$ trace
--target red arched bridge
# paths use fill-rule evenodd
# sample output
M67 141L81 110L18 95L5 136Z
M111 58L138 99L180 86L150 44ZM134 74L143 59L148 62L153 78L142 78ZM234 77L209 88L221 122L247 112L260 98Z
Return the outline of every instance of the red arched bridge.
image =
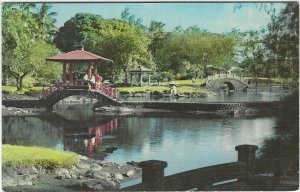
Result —
M72 85L61 83L52 87L45 91L40 94L40 99L36 100L2 100L2 104L6 106L22 108L45 108L48 110L53 110L53 106L58 102L63 99L73 95L80 95L85 96L96 99L98 101L94 105L95 108L100 106L107 105L119 106L122 104L116 100L118 94L116 89L108 86L104 84L95 84L90 90L88 85Z
M60 83L53 87L52 87L45 91L41 93L41 97L40 101L42 105L48 109L52 110L53 106L59 101L70 96L75 95L82 95L90 97L98 100L95 106L100 106L104 104L119 106L121 104L116 100L118 94L116 88L113 88L106 85L102 83L100 84L95 84L89 89L88 85L70 85L62 83Z

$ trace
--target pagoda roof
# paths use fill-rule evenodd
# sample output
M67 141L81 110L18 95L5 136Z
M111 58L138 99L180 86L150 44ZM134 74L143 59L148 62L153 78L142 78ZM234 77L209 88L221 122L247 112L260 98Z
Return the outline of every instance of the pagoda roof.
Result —
M98 55L88 52L84 50L75 50L70 52L69 52L47 58L46 60L60 62L64 62L81 63L79 62L87 63L98 62L103 60L113 62L112 60L108 59Z

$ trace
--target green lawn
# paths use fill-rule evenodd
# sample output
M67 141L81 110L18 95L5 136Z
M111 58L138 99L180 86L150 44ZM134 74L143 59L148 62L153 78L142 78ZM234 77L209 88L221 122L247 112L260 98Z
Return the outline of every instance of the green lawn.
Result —
M141 87L120 87L116 89L120 92L133 92L146 91L150 91L152 92L157 91L161 93L164 93L162 92L167 91L171 89L167 86L143 86ZM178 92L183 93L206 93L209 92L205 89L201 89L192 87L193 86L188 86L178 85L177 90Z
M166 90L168 90L170 89L166 86L143 86L141 87L121 87L117 88L118 91L123 92L130 92L145 91L153 91L151 92L155 91L162 92Z
M10 92L14 92L18 90L17 89L15 86L6 86L2 85L2 90Z
M204 89L195 88L190 86L178 86L177 89L178 92L183 93L208 93L208 90Z
M78 161L78 157L76 153L70 152L66 152L58 151L51 149L39 147L32 147L12 145L5 144L3 145L2 146L2 165L5 166L22 166L41 165L45 167L69 167L74 164Z
M204 83L205 81L206 80L198 79L193 83L192 80L175 80L174 82L178 85L200 85ZM164 85L168 85L170 83L168 82L163 82L160 84Z
M24 88L20 91L17 91L17 87L15 86L3 86L2 84L2 90L5 91L11 92L13 93L24 94L26 92L30 92L39 91L43 90L43 87L36 87L28 88ZM48 87L44 87L45 91Z

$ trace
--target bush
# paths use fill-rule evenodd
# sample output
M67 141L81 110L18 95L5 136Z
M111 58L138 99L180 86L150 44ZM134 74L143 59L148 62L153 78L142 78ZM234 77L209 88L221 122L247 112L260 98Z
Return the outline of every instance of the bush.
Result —
M191 73L187 73L179 78L179 80L189 80L193 78L194 76L195 78L195 73L193 72L189 72Z
M34 86L35 80L32 76L26 76L23 81L23 87L26 88L30 88Z
M166 71L164 72L156 73L156 74L152 76L152 80L155 80L159 82L166 81L171 81L175 79L175 75L174 75L171 73Z

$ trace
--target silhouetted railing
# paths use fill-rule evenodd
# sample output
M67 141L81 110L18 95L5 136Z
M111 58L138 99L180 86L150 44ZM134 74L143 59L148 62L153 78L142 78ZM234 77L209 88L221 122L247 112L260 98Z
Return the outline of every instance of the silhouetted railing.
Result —
M59 83L54 86L52 86L46 90L41 93L42 98L43 97L47 97L48 96L55 91L63 89L65 84L63 83Z
M236 162L221 164L187 171L164 177L164 170L167 166L167 162L164 161L152 160L140 162L138 166L142 168L142 182L143 183L120 189L127 191L152 191L156 190L160 191L164 190L173 191L178 191L195 189L200 190L211 190L212 187L228 185L224 183L234 179L237 181L231 182L229 184L237 184L242 182L251 180L255 174L268 173L272 171L277 176L283 173L283 167L277 166L283 164L287 161L279 160L257 160L255 157L255 153L258 147L254 145L240 145L235 147L238 152L238 161ZM274 161L278 163L271 167L273 169L264 168L265 165L274 165ZM216 185L215 184L222 182L223 184Z

